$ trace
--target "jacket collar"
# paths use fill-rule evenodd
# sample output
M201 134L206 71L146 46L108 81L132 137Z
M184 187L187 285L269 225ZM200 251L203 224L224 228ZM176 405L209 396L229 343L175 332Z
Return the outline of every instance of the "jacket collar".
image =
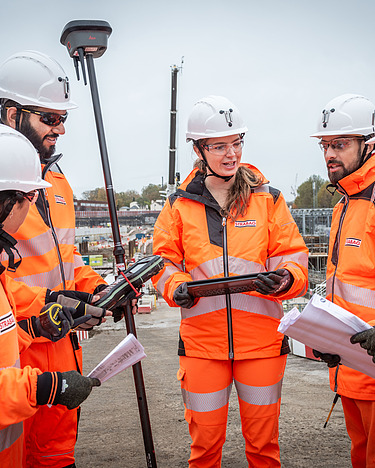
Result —
M358 193L362 191L370 185L375 182L375 155L374 155L368 159L365 164L356 171L350 174L342 179L338 182L338 188L342 188L349 196Z

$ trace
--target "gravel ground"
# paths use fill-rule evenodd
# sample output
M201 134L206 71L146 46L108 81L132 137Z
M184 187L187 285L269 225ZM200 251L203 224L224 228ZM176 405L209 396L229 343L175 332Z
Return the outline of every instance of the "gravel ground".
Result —
M283 387L280 423L280 441L282 468L313 468L350 467L350 441L346 432L344 418L340 400L336 406L326 429L322 428L330 409L334 394L330 391L328 383L328 369L324 363L289 355ZM142 362L142 367L157 463L159 468L174 468L187 467L190 440L187 424L183 417L183 406L179 384L176 378L178 363L177 349L179 318L179 309L169 308L162 300L151 314L138 314L135 318L138 338L144 347L147 357ZM100 388L95 388L87 401L83 403L76 453L77 468L106 467L140 468L147 466L132 371L128 369L103 384ZM85 375L111 350L125 337L124 321L114 324L110 318L92 337L82 342L84 357L84 369ZM244 444L241 432L236 390L233 386L230 403L227 436L223 451L222 468L247 468L244 451Z

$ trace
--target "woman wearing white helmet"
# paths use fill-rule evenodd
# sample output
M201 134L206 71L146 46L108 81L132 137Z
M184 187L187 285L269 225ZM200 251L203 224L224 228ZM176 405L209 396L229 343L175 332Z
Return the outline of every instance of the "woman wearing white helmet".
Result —
M23 453L23 430L22 421L34 414L42 404L62 404L70 409L76 407L86 399L94 385L100 385L99 381L85 377L75 371L63 372L42 372L29 366L20 369L19 352L28 347L34 338L44 337L52 341L57 341L65 336L70 328L87 321L90 316L74 320L72 316L75 309L51 303L46 305L37 315L21 321L17 327L15 302L7 286L11 280L4 274L5 268L0 262L0 442L0 466L22 468ZM22 259L15 261L16 241L10 234L15 233L24 220L31 204L35 202L39 191L51 185L41 178L41 170L38 156L33 146L23 135L5 125L0 125L0 253L4 252L8 259L8 269L16 269ZM30 307L36 295L46 296L46 288L33 288L26 300ZM66 389L63 394L63 385Z
M281 301L304 294L307 286L307 250L281 193L267 184L267 180L256 167L241 162L244 137L247 130L236 107L224 97L210 95L196 103L188 121L187 140L193 142L193 148L198 158L194 169L175 193L170 196L154 227L154 253L164 257L165 267L153 282L170 306L181 306L181 318L179 349L180 367L178 373L185 405L185 416L192 437L190 467L219 467L226 431L229 395L234 380L239 398L242 428L246 443L246 456L250 466L280 467L278 432L281 387L288 348L287 338L276 331L282 314ZM187 285L190 281L247 274L258 273L255 283L256 291L195 298L188 293ZM261 273L272 270L276 271L268 276Z

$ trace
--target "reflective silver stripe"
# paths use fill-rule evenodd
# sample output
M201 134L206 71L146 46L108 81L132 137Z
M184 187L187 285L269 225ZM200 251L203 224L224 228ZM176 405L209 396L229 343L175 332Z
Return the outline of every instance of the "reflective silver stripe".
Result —
M42 256L55 248L55 243L53 239L52 234L49 229L48 231L29 239L25 240L18 240L17 244L17 248L24 259L31 256Z
M75 228L54 228L54 229L56 233L60 244L73 245L75 241Z
M231 294L231 299L232 309L236 309L257 314L265 315L279 319L283 316L283 312L282 305L277 302L271 301L263 298L241 294ZM189 309L181 308L181 313L182 319L186 319L209 313L218 310L226 308L226 300L225 296L212 296L210 297L201 297L197 305Z
M332 276L326 280L326 293L327 295L332 294L333 277Z
M235 380L235 384L239 398L247 403L254 405L260 406L265 405L270 405L278 402L281 396L282 379L275 384L267 386L257 387L259 386L252 386L241 383Z
M263 192L265 193L269 193L269 186L267 185L261 185L261 186L254 188L253 191L255 193L259 193Z
M193 280L195 281L207 279L219 275L223 275L224 271L223 264L223 260L222 256L209 260L203 263L189 272ZM240 275L265 271L265 267L261 264L241 258L230 256L228 260L229 262L229 271L231 274Z
M74 268L76 268L81 267L85 265L81 256L79 255L74 254Z
M54 289L61 285L62 281L60 268L58 264L54 269L50 271L37 274L13 278L17 281L21 281L29 286L33 286L46 287L50 289ZM65 262L63 264L64 268L65 276L66 281L74 281L74 264Z
M280 264L284 263L293 262L298 264L308 269L308 254L304 252L297 252L297 253L280 256L271 257L266 260L267 271L276 270Z
M0 431L0 452L1 452L7 449L13 445L19 438L22 435L23 431L23 424L24 423L20 422L19 423L13 424L1 430Z
M160 294L163 295L166 281L170 278L171 275L175 273L181 273L182 271L182 264L179 268L175 266L167 259L165 259L165 262L168 262L163 272L163 273L159 279L157 285L157 289Z
M182 389L183 400L186 406L186 408L197 412L207 412L216 410L221 408L227 405L228 403L232 387L232 382L229 386L222 390L210 393L196 393L192 392Z
M346 301L360 306L375 309L375 291L343 282L335 278L335 287L334 291L335 295L340 297ZM327 292L328 290L328 280L327 282Z

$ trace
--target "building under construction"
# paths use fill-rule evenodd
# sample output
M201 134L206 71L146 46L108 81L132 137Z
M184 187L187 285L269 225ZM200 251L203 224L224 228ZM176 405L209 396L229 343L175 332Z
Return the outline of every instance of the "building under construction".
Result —
M324 294L325 277L328 254L328 250L329 236L332 217L333 208L322 208L318 209L292 209L291 213L309 250L309 287L310 291L316 291Z

